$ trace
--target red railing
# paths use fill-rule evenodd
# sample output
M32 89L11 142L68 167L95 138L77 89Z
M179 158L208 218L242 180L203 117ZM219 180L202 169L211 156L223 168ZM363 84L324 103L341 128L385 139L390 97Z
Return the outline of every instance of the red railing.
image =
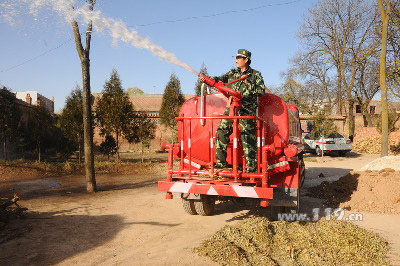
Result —
M244 181L252 183L261 181L261 185L265 188L268 187L268 151L274 151L274 145L265 145L264 138L266 131L266 127L267 123L263 119L256 116L221 116L205 117L179 117L175 118L180 124L180 133L181 143L166 145L169 149L168 164L168 172L167 181L171 181L175 178L188 179L193 179L193 176L205 175L209 173L214 173L214 156L216 152L216 149L213 136L214 120L227 119L233 119L233 148L232 153L233 157L232 166L232 172L219 172L215 174L216 176L233 178L232 182L240 182ZM239 163L238 158L238 147L239 119L253 119L257 120L257 173L246 173L246 161L244 157L242 171L238 170ZM192 169L192 120L200 120L198 119L210 120L211 126L209 131L210 147L210 167L209 171L203 170ZM178 170L173 168L174 151L178 146L180 150L180 166ZM188 149L186 155L184 151L184 141L187 141L187 145ZM184 169L185 156L187 160L188 169ZM188 121L188 130L185 131L185 121ZM213 175L211 175L210 180L214 180ZM185 132L189 134L189 136L185 136Z

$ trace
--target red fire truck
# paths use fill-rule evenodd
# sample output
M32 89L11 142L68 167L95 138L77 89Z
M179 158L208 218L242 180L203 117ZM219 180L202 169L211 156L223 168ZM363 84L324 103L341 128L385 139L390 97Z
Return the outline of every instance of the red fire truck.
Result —
M240 106L241 93L227 87L230 83L217 82L205 76L206 84L219 90L220 92L198 96L190 99L183 104L178 117L178 143L172 144L164 144L163 148L169 150L168 161L168 171L166 179L158 182L158 191L166 191L166 199L172 199L174 193L178 193L182 199L184 209L188 214L212 215L216 200L244 198L256 200L261 207L278 208L293 212L298 210L300 202L300 189L304 179L304 163L302 157L303 147L301 137L302 132L298 109L294 106L286 103L279 97L273 94L266 93L258 98L258 108L256 116L238 116L237 111ZM255 119L257 123L257 173L247 173L240 136L239 119ZM214 165L216 161L216 153L215 140L217 128L222 118L233 120L233 130L227 150L227 162L232 168L222 172L214 171ZM227 96L233 96L230 116L223 116L228 100ZM247 78L244 76L235 82Z

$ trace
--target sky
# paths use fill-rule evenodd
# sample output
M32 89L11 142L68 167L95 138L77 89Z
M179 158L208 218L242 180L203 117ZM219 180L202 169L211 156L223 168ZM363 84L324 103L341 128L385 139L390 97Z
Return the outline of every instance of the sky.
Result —
M281 73L289 68L289 59L294 56L301 46L296 34L308 9L315 4L316 0L262 0L240 1L236 0L196 1L173 0L169 1L153 0L155 1L98 0L94 8L101 11L102 15L123 21L142 36L146 37L156 44L173 53L181 60L196 70L204 63L210 75L221 75L234 66L237 49L249 49L252 53L252 67L260 71L267 86L279 86L283 81ZM51 10L44 10L36 16L21 12L12 25L0 19L1 44L0 55L0 85L8 87L13 91L36 91L48 98L55 97L55 111L59 112L64 106L66 98L74 87L82 84L80 59L77 54L70 24L56 13ZM155 93L162 94L171 74L174 73L181 80L181 88L184 94L193 94L197 77L192 73L182 68L159 59L146 50L136 48L122 42L115 42L107 32L97 32L93 30L90 58L91 66L91 92L101 92L105 82L109 77L113 68L118 71L124 88L138 87L146 93ZM80 25L81 33L86 31L85 25ZM185 19L179 22L166 22L166 21ZM201 17L197 19L187 19L191 17ZM222 13L227 13L222 15L208 16ZM249 10L241 12L228 11Z

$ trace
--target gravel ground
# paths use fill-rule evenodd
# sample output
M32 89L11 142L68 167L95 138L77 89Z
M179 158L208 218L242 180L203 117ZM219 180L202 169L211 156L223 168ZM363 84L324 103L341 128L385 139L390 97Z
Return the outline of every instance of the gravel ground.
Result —
M396 171L400 171L400 156L384 156L386 157L381 157L374 160L365 165L364 167L360 168L360 171L370 170L374 170L379 171L385 169L392 169Z

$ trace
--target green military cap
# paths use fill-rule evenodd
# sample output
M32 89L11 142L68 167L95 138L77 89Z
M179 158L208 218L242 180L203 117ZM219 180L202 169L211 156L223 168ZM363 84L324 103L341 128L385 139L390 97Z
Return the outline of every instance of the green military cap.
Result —
M251 52L245 49L239 49L236 56L239 56L244 57L250 59L251 59Z

